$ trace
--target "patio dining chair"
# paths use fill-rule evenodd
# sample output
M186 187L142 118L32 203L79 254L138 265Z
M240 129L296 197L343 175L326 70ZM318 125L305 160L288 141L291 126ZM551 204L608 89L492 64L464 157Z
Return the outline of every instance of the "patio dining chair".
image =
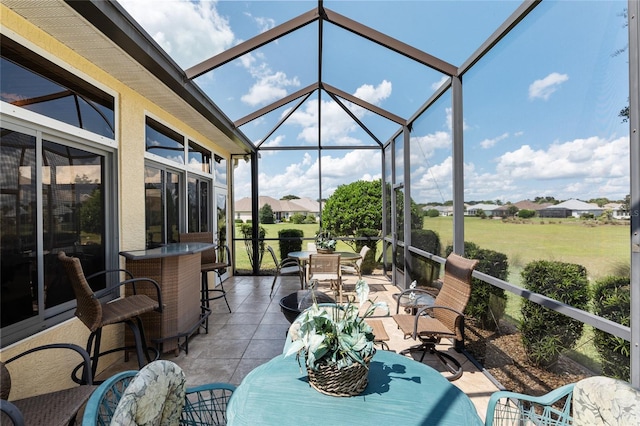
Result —
M640 390L624 381L602 376L592 376L563 386L541 396L535 396L507 391L497 391L492 394L489 401L485 418L485 426L496 426L520 424L527 424L558 426L570 425L579 426L624 425L640 425Z
M85 277L80 260L75 257L67 256L65 252L61 250L58 254L58 259L63 265L76 297L76 309L75 314L90 331L87 343L86 350L91 356L91 377L94 378L96 374L99 358L112 352L135 350L140 368L160 356L157 348L147 346L143 325L140 315L154 311L160 313L163 309L161 290L157 282L149 278L136 278L128 271L120 269L106 270ZM109 288L98 294L91 289L89 283L92 279L110 273L124 273L128 278L118 284L118 287L127 285L131 287L133 294L103 303L99 298L115 290ZM101 352L100 349L103 326L125 323L130 329L133 335L135 347L125 346ZM147 285L156 290L158 299L154 300L145 294L136 294L136 285ZM148 354L154 351L154 359ZM81 380L76 377L77 382Z
M341 265L341 269L342 273L355 274L360 278L362 277L361 268L363 262L367 254L371 249L366 245L362 247L362 248L359 254L360 256L356 261L351 264L345 264Z
M330 288L337 297L339 303L342 303L342 279L340 265L340 254L315 254L311 253L309 256L309 261L307 265L307 283L317 289L319 282L329 282Z
M181 368L171 361L161 360L149 364L139 371L132 370L119 373L109 378L96 389L87 403L83 418L83 426L100 426L114 424L132 424L131 419L137 416L135 424L144 424L143 419L145 402L154 402L148 405L155 407L154 418L149 424L214 425L226 425L226 406L235 389L234 385L218 382L192 387L186 387L186 378Z
M76 415L81 408L89 398L96 387L93 384L90 369L91 368L89 354L79 346L72 344L57 343L35 347L10 358L0 364L0 425L57 425L64 426L68 424L74 424ZM51 350L63 350L68 353L82 358L82 364L83 379L86 384L59 391L43 393L35 396L9 401L12 385L12 379L7 365L28 355ZM44 354L40 354L42 362L34 363L35 366L43 366L52 367ZM38 370L28 370L36 375ZM70 376L74 373L69 370Z
M464 311L471 293L471 275L479 261L467 259L454 253L447 257L442 287L435 299L434 304L422 307L414 314L398 314L402 297L397 297L397 304L396 313L393 318L406 338L410 337L421 342L420 344L404 351L405 353L417 351L422 351L421 362L427 352L434 354L444 365L451 374L447 378L451 381L458 379L462 374L461 364L452 356L442 351L436 350L436 345L440 343L441 339L453 339L455 348L458 352L464 349ZM402 293L401 296L414 290L409 289Z
M276 282L279 276L286 275L296 275L300 278L301 290L304 289L304 281L303 270L298 260L293 258L288 257L284 259L280 262L278 262L275 252L271 246L267 246L267 249L271 255L276 269L270 292L270 298L272 296Z

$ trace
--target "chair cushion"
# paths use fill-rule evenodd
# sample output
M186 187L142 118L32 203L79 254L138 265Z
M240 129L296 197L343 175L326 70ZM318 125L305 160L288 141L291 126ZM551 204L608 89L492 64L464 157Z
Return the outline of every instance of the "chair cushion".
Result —
M177 425L179 421L185 401L186 385L186 378L182 369L174 363L166 360L159 360L148 364L139 371L125 390L114 412L111 424L124 425L158 425L162 426Z
M636 389L626 382L602 376L596 376L578 381L573 390L574 418L574 425L580 426L619 425L640 425L640 390Z
M118 299L104 305L103 306L102 326L117 323L130 318L133 318L144 313L153 311L159 307L158 302L150 298L149 296L137 294Z
M89 398L97 386L82 385L77 387L14 401L12 401L17 408L22 412L25 421L25 425L67 425ZM62 411L60 407L66 407Z

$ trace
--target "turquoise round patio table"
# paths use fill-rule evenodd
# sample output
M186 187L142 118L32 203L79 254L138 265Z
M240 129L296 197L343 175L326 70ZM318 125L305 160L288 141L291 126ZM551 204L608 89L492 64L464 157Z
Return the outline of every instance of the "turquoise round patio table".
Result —
M227 425L291 425L312 424L335 425L370 425L376 423L380 425L447 425L464 426L483 425L471 400L434 369L404 356L392 352L378 350L371 361L367 388L359 395L352 397L333 397L318 392L308 384L306 369L300 369L295 356L285 358L281 355L258 367L249 373L235 391L227 408Z

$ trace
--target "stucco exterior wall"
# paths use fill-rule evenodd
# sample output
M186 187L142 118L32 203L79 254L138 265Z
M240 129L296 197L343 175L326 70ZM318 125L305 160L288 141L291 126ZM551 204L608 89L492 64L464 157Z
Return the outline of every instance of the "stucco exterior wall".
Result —
M149 113L171 127L228 159L230 154L219 147L215 143L177 119L76 53L4 6L0 4L0 19L4 33L21 37L29 42L28 47L36 47L47 59L61 61L66 68L91 82L97 82L116 97L116 129L118 176L119 230L119 251L145 248L145 200L144 177L145 131L145 114ZM46 351L9 364L13 383L10 401L32 395L71 387L75 384L69 378L69 374L79 362L78 358L68 356L68 351ZM84 348L90 331L78 320L74 318L0 350L0 360L5 360L16 354L36 346L52 343L74 343ZM122 345L124 338L124 325L106 327L103 333L102 350ZM101 360L100 371L123 355L119 353Z

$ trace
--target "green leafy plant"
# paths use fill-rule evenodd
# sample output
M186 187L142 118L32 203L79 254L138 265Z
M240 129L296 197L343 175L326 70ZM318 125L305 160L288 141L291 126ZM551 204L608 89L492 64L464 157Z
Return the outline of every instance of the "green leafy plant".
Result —
M523 300L521 307L522 319L519 326L522 336L522 341L527 354L532 362L541 367L548 367L556 363L560 354L565 351L573 348L583 332L583 323L528 300ZM530 290L579 309L586 310L591 297L588 284L586 269L582 265L552 261L539 260L527 264L521 274L526 288Z
M335 239L331 237L330 233L327 231L321 231L316 234L315 243L317 248L332 250L335 250L337 243Z
M631 287L629 275L625 276L607 276L596 282L593 291L594 314L598 315L625 326L630 326ZM630 342L601 330L594 329L594 344L601 358L603 375L629 381L630 376Z
M365 318L371 316L377 308L383 308L388 314L388 305L384 302L379 302L369 299L369 285L363 280L357 280L356 285L356 292L359 302L359 306L350 302L345 305L318 305L314 296L314 303L295 320L290 329L290 344L285 350L285 356L296 354L299 364L302 357L306 357L306 366L315 371L322 365L335 365L339 368L345 368L355 363L366 365L366 361L375 353L373 332L371 327L365 322ZM361 316L360 309L368 302L369 306Z

